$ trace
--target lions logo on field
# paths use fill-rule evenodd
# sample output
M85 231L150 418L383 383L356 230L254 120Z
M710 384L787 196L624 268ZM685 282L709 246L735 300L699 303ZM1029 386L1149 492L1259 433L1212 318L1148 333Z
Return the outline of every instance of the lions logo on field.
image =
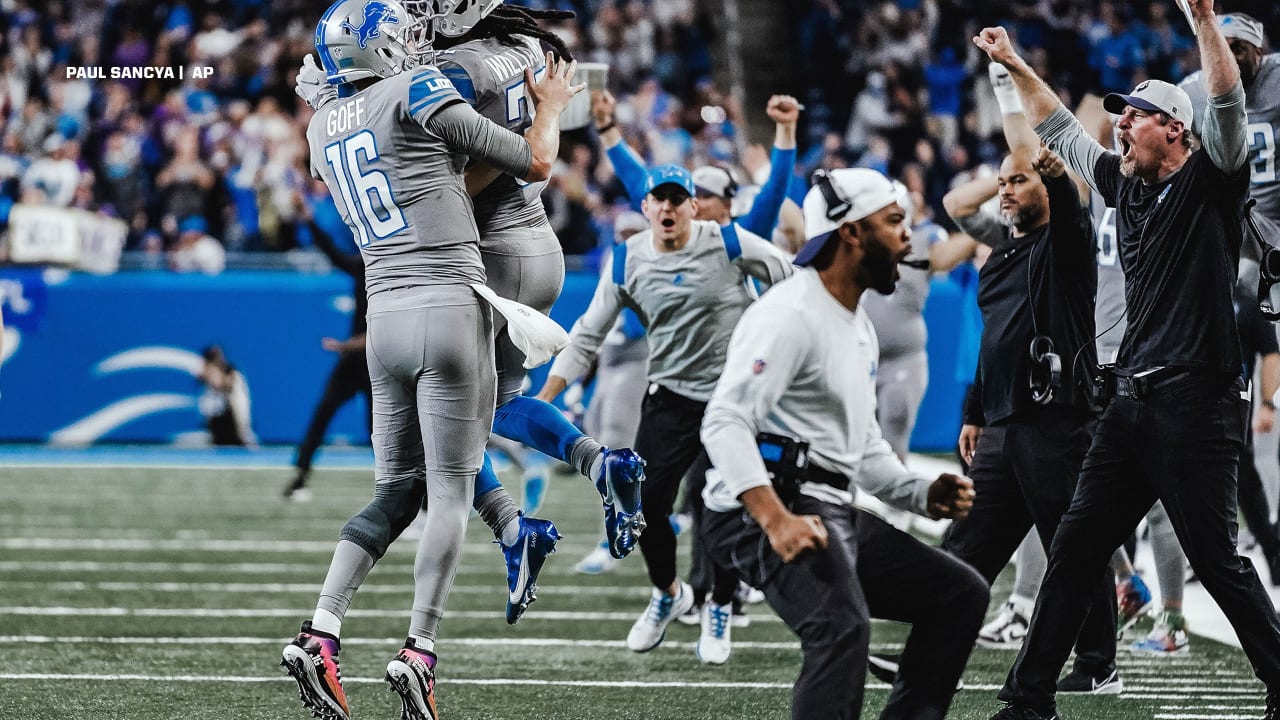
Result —
M380 36L380 26L383 22L400 24L393 10L384 3L377 0L372 0L363 7L363 18L361 24L357 27L350 24L350 20L343 21L341 27L349 31L357 36L359 48L365 49L369 40Z

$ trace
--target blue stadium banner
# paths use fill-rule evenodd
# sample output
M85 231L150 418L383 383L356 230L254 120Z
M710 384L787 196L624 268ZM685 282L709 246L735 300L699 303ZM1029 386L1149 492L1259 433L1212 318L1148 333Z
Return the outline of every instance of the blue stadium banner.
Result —
M286 272L228 272L215 276L133 271L103 276L52 269L1 268L0 304L5 320L4 364L0 371L0 442L52 442L75 444L122 442L198 442L205 425L197 404L203 390L196 379L204 347L218 344L249 385L253 429L262 444L293 444L300 439L337 356L322 349L322 337L346 338L354 305L349 277L338 273L315 275ZM911 442L914 450L948 452L955 446L964 388L955 381L956 349L961 343L960 292L951 279L935 279L925 314L929 327L930 383ZM567 329L586 308L599 276L593 272L571 272L551 316ZM342 409L329 427L328 441L368 442L361 397ZM541 386L549 365L531 372L533 389Z

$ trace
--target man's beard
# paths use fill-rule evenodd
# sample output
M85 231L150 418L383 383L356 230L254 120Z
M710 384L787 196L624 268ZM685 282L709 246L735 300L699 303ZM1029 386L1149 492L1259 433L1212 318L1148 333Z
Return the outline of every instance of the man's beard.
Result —
M858 275L859 282L865 287L869 287L884 295L892 294L895 290L898 276L897 258L891 253L887 247L877 240L870 240L864 244L864 254Z
M1120 170L1121 174L1126 178L1132 179L1135 176L1137 163L1136 158L1129 156L1131 157L1121 159Z

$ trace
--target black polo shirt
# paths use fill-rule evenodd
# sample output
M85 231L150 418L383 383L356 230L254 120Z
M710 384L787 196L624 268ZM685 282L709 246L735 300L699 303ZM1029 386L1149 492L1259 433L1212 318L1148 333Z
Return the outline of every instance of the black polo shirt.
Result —
M1249 183L1249 164L1230 174L1217 168L1203 149L1192 154L1181 169L1162 182L1147 185L1137 178L1125 178L1120 171L1120 156L1110 152L1099 157L1094 168L1095 185L1109 207L1115 207L1119 253L1126 280L1127 327L1119 349L1117 369L1133 374L1160 367L1176 367L1234 374L1241 372L1242 362L1233 299L1243 232L1243 210Z
M1030 397L1031 341L1037 334L1049 337L1062 361L1062 380L1051 404L1087 411L1088 405L1083 384L1096 361L1094 307L1097 278L1095 266L1095 231L1088 209L1081 203L1075 185L1066 176L1044 179L1049 196L1050 222L1017 239L1006 227L1002 243L974 236L995 249L979 273L978 302L984 321L977 375L965 408L965 424L994 425L1024 416L1040 406ZM956 220L967 231L975 225L970 217Z

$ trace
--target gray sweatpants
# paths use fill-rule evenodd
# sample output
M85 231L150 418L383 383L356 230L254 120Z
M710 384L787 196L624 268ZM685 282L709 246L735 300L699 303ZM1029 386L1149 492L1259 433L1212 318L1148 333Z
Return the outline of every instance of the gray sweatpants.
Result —
M341 538L362 547L376 560L422 509L427 512L415 562L415 589L410 634L434 638L462 549L474 484L493 419L496 379L494 364L491 309L464 284L427 288L406 288L383 292L371 298L368 327L368 360L373 396L373 446L375 457L375 499L344 526ZM324 588L359 587L361 569L335 560Z
M563 285L565 270L562 250L550 224L535 227L486 232L482 244L482 260L487 275L486 283L499 297L517 301L547 315L558 298ZM521 393L526 374L523 364L525 356L509 339L504 318L498 313L494 318L495 347L498 384L497 405L501 406Z
M607 344L601 347L598 359L595 390L583 422L591 435L607 448L632 447L640 419L641 404L648 387L647 370L647 342L643 337L618 345Z
M877 402L876 414L883 436L897 456L905 458L909 450L909 441L928 382L928 366L927 355L923 351L889 358L882 357L878 366L876 382Z

